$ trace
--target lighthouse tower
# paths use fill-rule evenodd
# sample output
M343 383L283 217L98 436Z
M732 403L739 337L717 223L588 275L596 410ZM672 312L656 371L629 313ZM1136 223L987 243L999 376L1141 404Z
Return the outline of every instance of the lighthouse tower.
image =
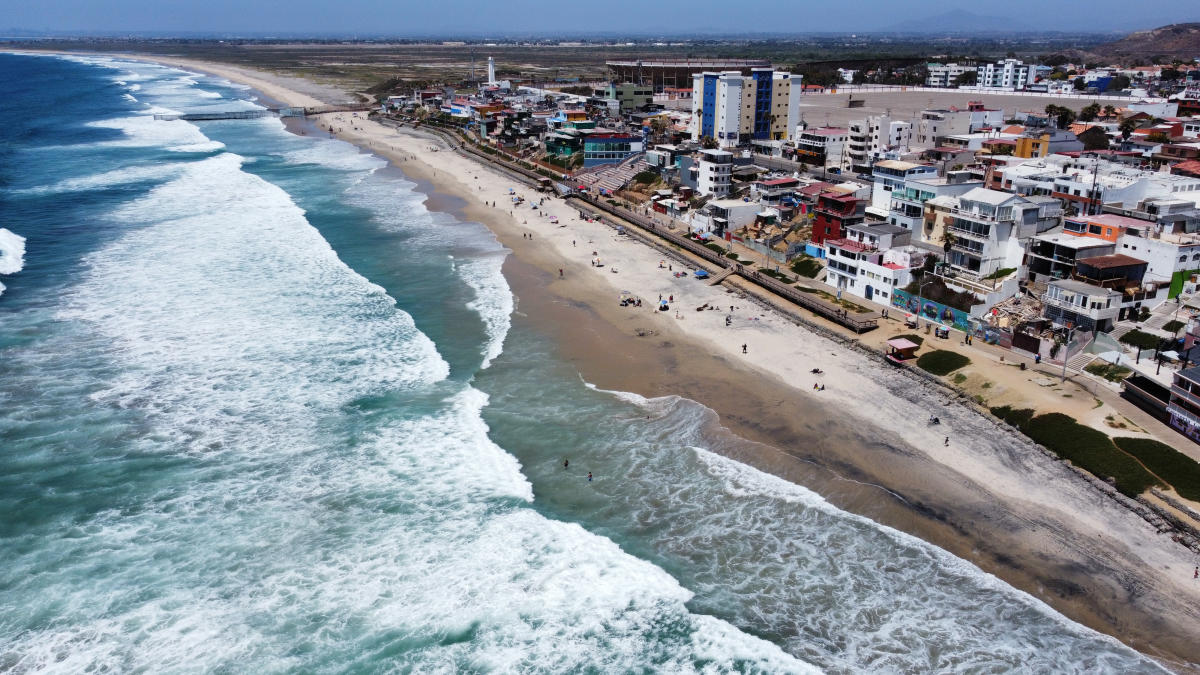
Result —
M492 85L496 84L495 68L495 64L494 57L490 56L488 57L487 80L487 84Z

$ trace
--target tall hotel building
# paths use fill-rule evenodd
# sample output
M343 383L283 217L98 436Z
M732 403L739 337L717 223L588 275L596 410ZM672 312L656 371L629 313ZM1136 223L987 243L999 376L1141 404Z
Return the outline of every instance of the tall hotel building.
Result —
M706 136L713 138L720 147L734 147L755 140L786 140L793 134L799 120L799 104L803 89L801 75L778 71L767 68L754 68L748 76L735 71L696 73L693 77L693 100L692 139L698 140Z

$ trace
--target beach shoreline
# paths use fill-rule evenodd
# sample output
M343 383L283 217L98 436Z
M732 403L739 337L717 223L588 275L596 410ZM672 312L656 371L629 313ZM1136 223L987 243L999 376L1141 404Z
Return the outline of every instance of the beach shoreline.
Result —
M1063 466L1040 455L1030 456L1017 436L972 412L941 404L936 386L916 386L857 353L762 309L735 291L672 275L682 263L613 231L609 226L580 220L563 200L547 197L544 209L504 208L510 186L530 200L542 197L489 167L454 153L424 133L396 130L348 113L325 115L312 122L346 141L386 158L418 183L430 208L484 224L512 252L503 269L523 312L553 337L561 355L600 389L629 391L645 396L685 395L715 411L730 434L748 441L730 444L729 457L813 489L839 507L915 535L969 561L1076 620L1186 671L1200 640L1197 586L1189 583L1192 562L1184 548L1163 539L1147 523L1109 501ZM286 80L220 64L137 55L119 55L207 73L244 84L281 103L310 106L324 102L288 87ZM812 367L822 368L829 392L806 392ZM645 301L640 309L619 308L616 295L627 289ZM926 428L922 412L936 404L945 429ZM668 312L654 312L658 295L679 297ZM700 304L721 306L722 311L695 312ZM943 431L956 437L950 446L942 446ZM736 318L728 329L722 325L726 314ZM540 214L555 213L558 224ZM588 265L600 257L604 268Z

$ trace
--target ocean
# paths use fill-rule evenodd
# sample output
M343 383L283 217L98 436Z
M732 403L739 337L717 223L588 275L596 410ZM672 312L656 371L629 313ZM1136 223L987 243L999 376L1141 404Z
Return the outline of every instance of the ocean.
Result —
M557 356L545 331L524 316L500 269L507 253L482 225L427 210L416 184L378 158L320 134L295 135L274 118L205 122L154 120L153 113L256 108L254 92L221 79L109 57L0 56L0 430L0 671L23 672L1013 672L1161 672L1156 663L928 543L831 506L819 494L727 459L713 412L683 397L647 398L593 388Z

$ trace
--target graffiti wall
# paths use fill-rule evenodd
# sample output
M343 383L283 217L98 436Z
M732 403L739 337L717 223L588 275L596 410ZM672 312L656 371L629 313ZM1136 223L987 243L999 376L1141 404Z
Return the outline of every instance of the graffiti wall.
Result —
M934 322L966 332L974 332L972 322L968 314L962 311L928 299L919 299L914 295L899 289L892 290L891 301L892 306L901 309L906 312L917 315L928 321Z

